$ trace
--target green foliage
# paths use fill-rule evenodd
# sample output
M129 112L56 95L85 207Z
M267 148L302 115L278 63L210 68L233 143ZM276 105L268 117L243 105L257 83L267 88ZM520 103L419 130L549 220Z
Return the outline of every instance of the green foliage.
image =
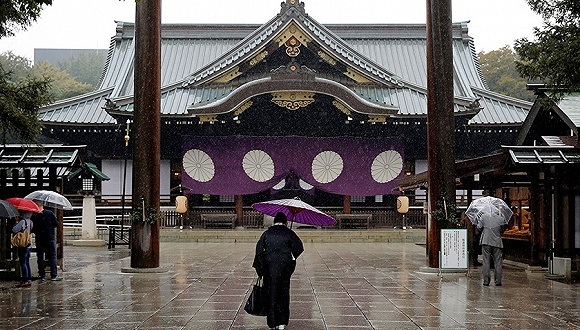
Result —
M457 216L457 208L456 204L451 202L447 194L442 194L437 202L437 206L435 210L431 211L431 217L437 221L443 223L442 228L455 228L459 227L459 220L460 220Z
M33 66L32 71L33 76L40 79L49 79L51 82L51 87L50 92L53 99L58 100L67 98L86 93L95 89L92 86L86 83L77 82L68 72L61 70L47 62L41 62Z
M57 64L58 68L67 72L79 82L88 84L96 88L105 64L106 54L95 52L86 54L84 53L80 54L76 57L70 58Z
M516 63L517 70L525 77L531 80L540 80L545 84L551 94L557 99L570 92L580 91L580 3L576 0L528 0L531 9L543 17L543 27L534 29L534 35L536 40L532 41L525 38L517 40L514 47L520 58Z
M499 49L488 52L480 52L478 55L483 75L487 82L490 90L513 97L530 101L534 101L534 94L526 89L527 80L523 79L516 69L516 64L517 56L508 45Z
M44 5L52 5L52 0L16 0L4 1L0 1L0 38L14 35L19 29L25 29L33 22L37 20Z
M52 100L59 100L83 94L94 90L94 86L78 81L66 71L60 69L46 62L39 63L32 66L30 61L27 58L15 55L11 52L0 53L0 64L6 72L11 72L10 78L12 82L18 82L33 77L40 80L50 81L50 96Z
M7 137L7 133L25 142L29 142L36 143L42 127L41 123L38 120L38 109L51 101L49 92L50 82L46 79L24 78L15 83L12 79L10 72L6 72L0 65L0 133L2 136L2 142L6 143Z
M139 202L136 206L133 207L133 212L131 213L130 220L133 221L137 221L144 222L149 224L153 224L161 220L162 216L153 205L147 205L143 202ZM144 206L145 212L143 209Z
M11 72L11 81L16 82L31 76L31 71L32 65L29 59L25 57L16 55L10 51L0 54L0 66L2 66L6 72Z
M209 203L211 199L210 194L203 194L202 197L202 202L205 203Z

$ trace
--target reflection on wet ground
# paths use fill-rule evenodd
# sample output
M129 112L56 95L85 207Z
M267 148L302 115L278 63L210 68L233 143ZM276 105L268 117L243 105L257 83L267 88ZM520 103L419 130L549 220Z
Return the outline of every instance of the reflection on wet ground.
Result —
M505 268L502 287L482 287L480 269L473 270L469 276L458 274L444 274L442 278L435 274L418 272L426 263L424 247L409 243L307 243L291 284L291 317L288 329L398 329L577 329L580 325L580 285L559 283L545 279L544 273L529 273L519 269ZM247 315L242 308L256 274L251 267L254 250L253 243L161 243L161 261L160 274L125 273L120 270L129 266L130 251L125 247L110 251L103 247L65 247L65 269L63 282L34 282L31 288L14 288L15 282L0 282L5 289L0 292L0 329L267 329L265 318Z

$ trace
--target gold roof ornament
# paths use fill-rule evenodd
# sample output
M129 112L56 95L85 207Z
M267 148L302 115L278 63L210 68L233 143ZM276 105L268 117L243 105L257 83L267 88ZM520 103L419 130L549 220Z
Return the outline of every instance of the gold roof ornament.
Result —
M314 97L315 93L311 92L293 91L286 91L284 92L278 92L272 93L272 102L276 104L281 107L285 108L289 110L296 110L307 106L314 102Z

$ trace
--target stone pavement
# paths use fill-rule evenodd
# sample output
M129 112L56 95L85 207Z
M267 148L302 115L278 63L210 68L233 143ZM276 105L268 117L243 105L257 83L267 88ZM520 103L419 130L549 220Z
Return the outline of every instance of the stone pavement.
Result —
M580 285L559 283L545 278L545 273L529 273L520 269L505 267L503 287L482 287L480 268L473 270L470 277L463 274L438 274L418 272L426 263L424 247L411 243L305 243L305 253L300 257L291 285L291 316L288 330L346 329L350 330L383 329L578 329L580 325ZM15 288L16 282L3 282L0 294L0 329L195 329L267 329L265 318L247 315L242 308L255 276L251 264L254 252L254 243L160 243L161 273L126 273L121 270L129 266L129 250L125 247L110 251L103 247L65 247L65 269L63 282L34 282L31 288Z

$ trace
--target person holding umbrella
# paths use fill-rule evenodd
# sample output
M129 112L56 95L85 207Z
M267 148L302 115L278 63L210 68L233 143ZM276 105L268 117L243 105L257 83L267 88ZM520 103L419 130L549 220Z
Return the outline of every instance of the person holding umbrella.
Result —
M278 212L274 218L273 225L266 230L261 236L256 246L256 252L253 265L259 277L263 277L264 293L263 299L267 315L267 323L270 329L284 329L289 320L290 288L290 279L296 267L296 259L301 255L304 250L302 241L292 230L287 227L287 218L284 213Z
M55 229L60 225L53 211L44 209L43 202L36 200L34 201L40 210L40 212L33 215L31 219L34 224L35 224L34 229L36 244L37 262L39 277L41 281L45 281L45 258L49 262L50 268L51 281L61 281L62 277L58 276L57 269L57 257L56 252Z
M496 286L502 286L503 242L501 236L513 213L507 204L501 199L489 196L474 200L470 205L465 214L472 222L481 233L479 242L482 247L483 265L482 274L484 286L489 286L491 280L490 269L491 260L493 257L494 267L494 281Z
M18 247L18 252L19 264L21 269L22 281L15 286L19 287L26 287L31 286L32 277L30 263L30 255L31 245L24 247ZM27 230L30 235L34 224L32 223L31 218L32 212L30 211L20 211L21 218L13 227L11 232L15 234L22 231Z

